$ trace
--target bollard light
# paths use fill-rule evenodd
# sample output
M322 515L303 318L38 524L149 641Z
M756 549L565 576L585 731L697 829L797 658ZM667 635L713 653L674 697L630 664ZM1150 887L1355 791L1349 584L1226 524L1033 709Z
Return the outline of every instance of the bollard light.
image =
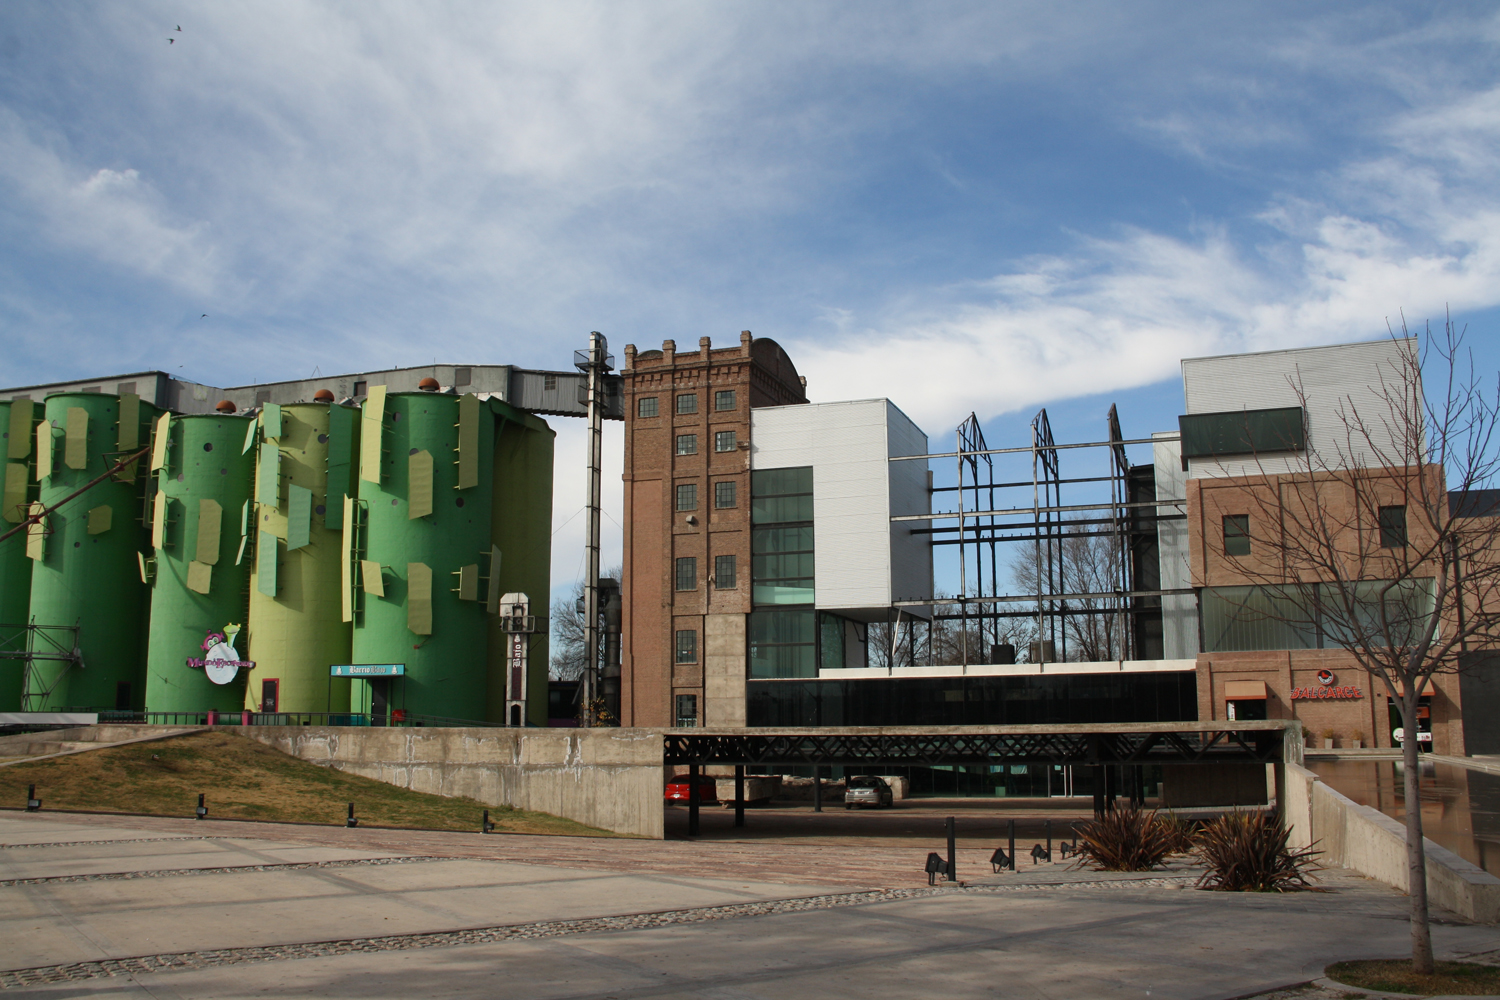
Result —
M36 785L31 783L28 787L26 810L28 812L35 812L40 810L42 804L41 800L36 797Z
M348 805L348 809L346 823L346 827L351 828L357 827L358 821L355 816L354 803L350 802Z
M947 866L943 856L935 852L930 852L926 859L925 870L928 876L930 886L935 884L935 877L941 874L946 875Z
M1011 861L1004 848L996 848L990 859L994 873L998 873L1007 868L1013 867Z
M196 811L196 819L201 820L205 819L208 813L205 803L205 793L199 793Z
M489 814L489 809L484 809L483 814L481 834L488 834L493 832L495 828L495 824L490 821Z

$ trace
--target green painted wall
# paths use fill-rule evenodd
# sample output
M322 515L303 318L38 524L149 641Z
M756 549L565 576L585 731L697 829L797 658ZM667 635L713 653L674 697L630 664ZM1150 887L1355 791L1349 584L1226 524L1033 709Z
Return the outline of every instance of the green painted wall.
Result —
M107 479L50 515L44 560L33 562L29 614L38 625L81 625L79 639L84 669L39 661L34 671L38 684L34 691L48 692L32 707L39 710L79 709L113 710L117 703L117 685L127 684L129 708L140 710L144 699L144 649L148 606L146 586L140 580L137 557L149 544L149 533L142 524L145 459L130 483ZM115 460L106 456L119 450L119 398L97 393L65 393L47 397L44 416L53 428L53 473L40 483L39 500L49 506L105 471ZM70 407L88 412L84 468L72 469L65 463L65 432ZM110 529L92 534L88 531L89 510L110 508ZM153 405L141 402L139 441L150 441L150 421L159 412Z
M488 408L478 407L478 485L458 490L459 396L421 392L391 394L386 399L380 484L361 479L358 493L367 513L361 536L365 559L381 564L385 596L364 592L354 634L353 655L356 663L405 663L406 677L392 682L392 705L414 715L481 721L485 719L487 628L483 586L478 587L478 600L460 600L458 570L470 564L487 573L491 525L491 484L495 421ZM431 569L431 634L418 634L409 627L409 565L422 563ZM413 453L426 451L432 458L431 514L411 518L412 486L409 473Z
M492 493L491 535L501 554L500 593L517 592L530 596L533 614L540 619L528 651L528 689L527 722L539 726L547 726L547 681L549 658L550 575L554 433L544 420L493 399L488 404L497 421ZM493 619L490 623L489 683L487 692L488 720L504 720L506 636Z
M173 417L169 461L158 480L160 489L170 498L171 525L165 535L166 547L156 550L156 570L152 584L145 706L155 712L239 711L245 702L247 682L257 671L242 671L228 686L211 683L203 669L187 667L188 658L203 658L202 644L208 632L222 632L227 623L246 625L251 560L248 555L238 564L243 506L253 493L255 449L242 450L252 417L216 414ZM214 500L221 508L219 537L216 551L199 551L200 500ZM191 562L208 563L209 593L199 593L187 586ZM247 658L247 629L236 638L236 648Z
M32 569L32 562L25 556L26 534L21 532L0 543L0 644L16 649L17 642L24 642L24 635L3 626L25 624L28 615ZM5 473L12 464L20 466L29 485L34 478L28 468L33 447L29 436L22 436L17 442L25 449L23 456L9 457L9 430L11 402L0 402L0 459L5 459L0 474ZM18 711L21 707L23 664L20 660L0 660L0 711ZM0 535L17 525L22 516L14 506L8 505L0 513ZM35 486L29 486L28 498L35 494Z
M272 486L277 502L255 505L256 559L251 571L249 654L256 663L246 694L245 708L262 711L262 684L270 678L279 681L279 710L285 712L348 712L349 680L329 680L330 665L350 662L352 626L342 620L342 531L327 527L329 515L340 506L343 492L352 491L354 468L346 458L357 445L358 421L331 415L332 404L307 403L280 406L281 434L278 440L266 440L263 412L257 447L258 459L274 448L280 455L280 476ZM287 546L292 485L311 491L311 507L306 546L289 550ZM275 559L275 585L262 578L260 559ZM334 458L335 477L330 483L329 456ZM273 546L274 556L266 556L266 546Z

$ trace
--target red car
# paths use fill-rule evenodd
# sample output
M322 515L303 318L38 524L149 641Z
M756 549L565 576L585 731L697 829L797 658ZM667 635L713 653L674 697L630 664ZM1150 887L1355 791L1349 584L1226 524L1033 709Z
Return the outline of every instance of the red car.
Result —
M691 777L687 774L680 774L672 777L668 782L665 789L665 802L689 803L691 789ZM697 777L699 804L717 804L716 781L713 777L701 774Z

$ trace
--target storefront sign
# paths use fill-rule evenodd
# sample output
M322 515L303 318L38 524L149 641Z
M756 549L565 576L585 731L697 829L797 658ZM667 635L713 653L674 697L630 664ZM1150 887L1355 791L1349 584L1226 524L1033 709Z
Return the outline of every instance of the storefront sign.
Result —
M1320 686L1318 687L1308 687L1294 688L1291 693L1291 700L1316 700L1359 699L1363 697L1363 693L1360 688L1352 686Z
M234 646L235 638L241 629L239 625L231 623L226 625L223 633L210 632L201 645L206 652L204 658L190 658L185 662L189 668L203 669L211 682L221 686L231 683L242 669L249 670L255 667L254 661L240 660Z
M404 664L350 664L348 665L330 665L330 677L379 677L404 676Z

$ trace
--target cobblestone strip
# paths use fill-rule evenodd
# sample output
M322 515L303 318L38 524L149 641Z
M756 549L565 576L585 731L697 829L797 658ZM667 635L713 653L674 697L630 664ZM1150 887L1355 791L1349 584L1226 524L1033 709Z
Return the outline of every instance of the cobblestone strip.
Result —
M0 888L31 885L72 883L250 872L263 872L403 864L417 862L455 860L446 858L410 856L366 859L352 859L297 863L293 862L250 865L139 871L80 875L49 876L0 880Z
M228 839L248 839L243 837L215 836L176 836L168 837L121 839L109 840L6 844L0 844L0 849L42 848L109 845L133 843L144 843L170 841L182 841Z
M963 886L884 889L626 915L562 920L427 933L162 954L12 970L0 970L0 990L24 986L173 971L188 971L246 963L330 957L359 953L398 951L539 939L600 932L645 930L668 926L776 914L802 912L959 893L1070 888L1117 888L1179 885L1191 880L1180 877L1126 881L1099 881L1058 884L1021 884L1006 886Z

